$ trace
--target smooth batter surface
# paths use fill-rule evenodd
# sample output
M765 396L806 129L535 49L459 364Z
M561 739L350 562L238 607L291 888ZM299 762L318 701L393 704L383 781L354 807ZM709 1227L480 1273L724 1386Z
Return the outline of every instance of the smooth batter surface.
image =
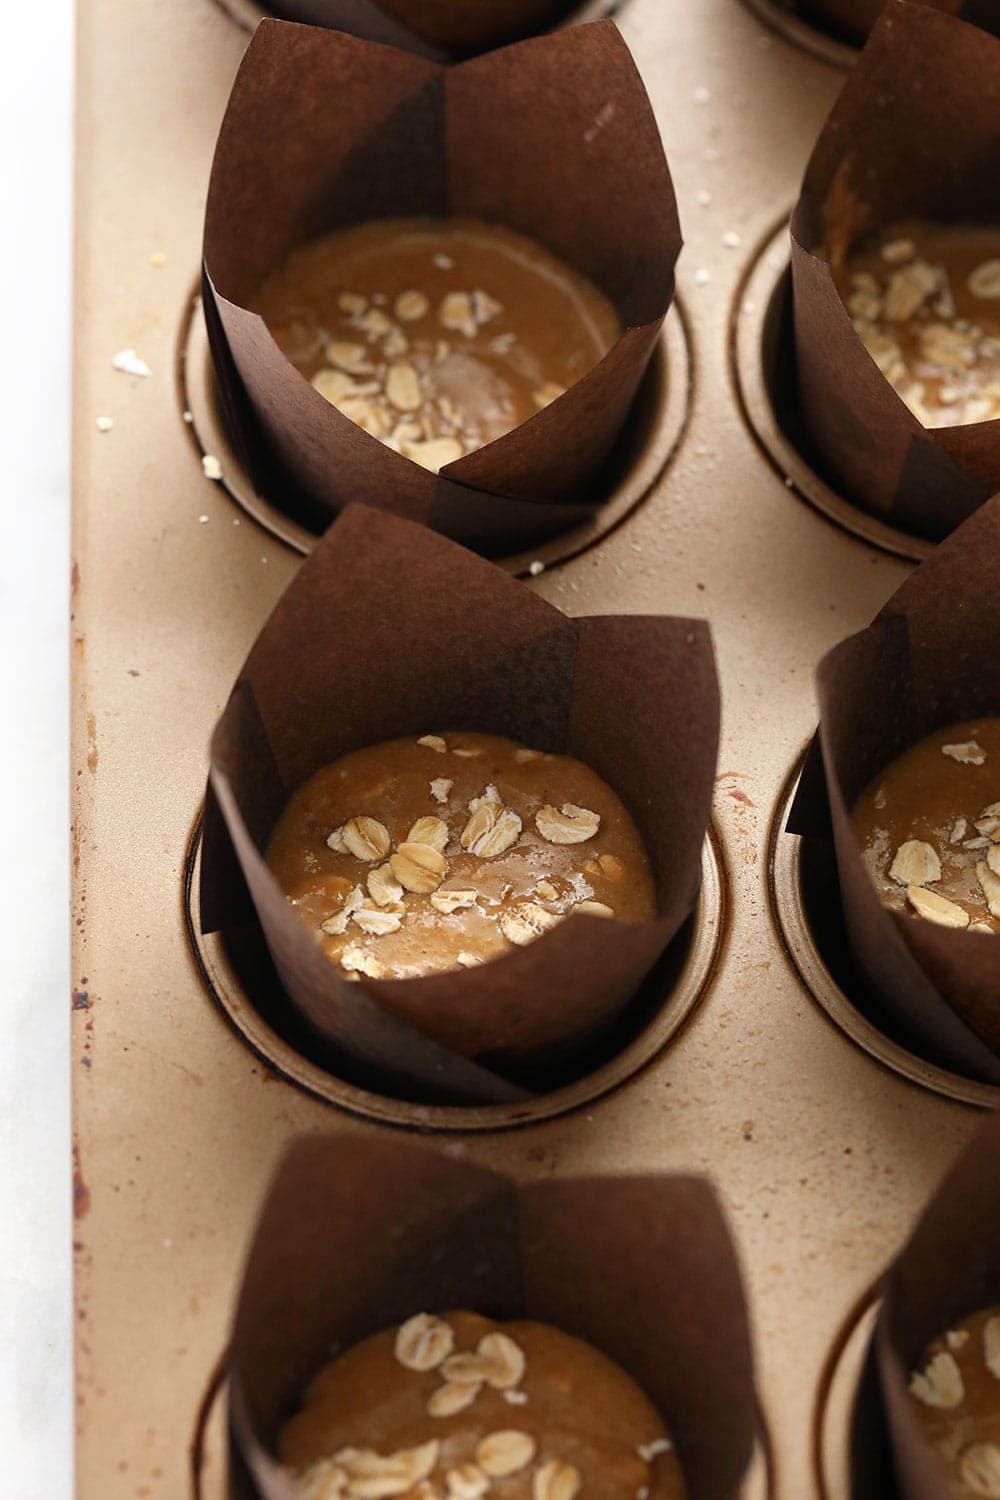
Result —
M593 283L530 239L504 227L470 219L377 220L339 231L299 248L262 284L252 303L284 353L338 409L391 448L434 471L512 430L549 404L600 361L620 335L622 326L613 305Z
M948 726L919 742L886 768L860 798L851 816L869 874L884 904L946 925L978 931L1000 932L1000 719L989 718Z
M956 1500L967 1500L971 1495L1000 1500L1000 1305L976 1312L964 1319L928 1347L910 1383L924 1433L950 1476L948 1493Z
M481 1500L638 1500L682 1500L685 1491L677 1459L658 1413L629 1375L596 1349L550 1326L527 1321L498 1324L471 1312L452 1312L441 1318L422 1314L366 1340L326 1367L311 1384L301 1411L286 1424L280 1439L280 1459L296 1472L302 1500L376 1500L404 1494L411 1500Z
M316 773L293 795L270 840L266 860L290 902L332 960L349 972L396 979L477 964L534 939L573 909L630 922L652 920L656 911L652 871L638 830L614 791L579 760L533 750L502 738L471 733L448 733L389 742L355 752Z
M914 415L928 428L968 424L1000 417L1000 230L983 226L945 226L912 219L889 227L877 240L849 254L843 264L832 266L836 286L869 353Z

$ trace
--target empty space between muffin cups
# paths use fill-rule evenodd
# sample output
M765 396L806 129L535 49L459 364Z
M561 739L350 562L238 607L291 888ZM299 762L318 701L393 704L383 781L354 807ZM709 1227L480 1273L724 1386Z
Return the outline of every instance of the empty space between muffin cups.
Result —
M868 628L842 642L822 660L816 675L821 727L806 761L787 831L833 841L850 946L901 1037L911 1037L916 1051L967 1077L994 1084L1000 1082L1000 935L946 926L884 906L874 884L850 817L860 798L904 751L945 726L1000 716L1000 617L995 578L1000 546L1000 496L988 502L907 579Z
M976 1314L1000 1306L1000 1116L994 1114L973 1138L935 1192L886 1277L885 1290L855 1406L852 1440L852 1500L884 1500L887 1493L901 1500L950 1500L957 1495L996 1495L1000 1444L974 1442L961 1381L950 1391L952 1361L963 1366L989 1352L978 1341L963 1337L960 1325ZM965 1429L965 1445L951 1462L933 1444L921 1418L934 1409L940 1415L954 1412ZM958 1463L975 1459L969 1447L992 1447L993 1453L979 1455L993 1483L959 1483ZM926 1350L939 1340L947 1357L927 1378ZM989 1373L984 1361L982 1373L991 1390L998 1378L997 1349ZM922 1404L919 1392L932 1401Z
M528 1096L516 1072L575 1040L596 1035L617 1016L689 916L696 902L716 761L720 702L710 632L705 622L665 617L617 616L569 619L486 562L423 528L363 507L351 507L327 533L283 596L252 649L212 738L200 876L200 919L203 932L229 932L259 920L288 1001L313 1034L365 1064L403 1096L431 1102L497 1102ZM544 930L531 942L518 932L502 955L471 966L393 980L343 971L292 907L264 858L270 837L293 792L317 771L359 748L462 731L503 736L537 752L573 756L611 788L634 823L650 863L655 894L651 920L612 920L590 900L558 921L527 912ZM451 755L430 745L428 761L428 814L444 813L433 797L449 795ZM469 813L463 806L438 831L456 840ZM394 875L412 850L405 843L389 856ZM568 833L586 860L588 830ZM379 817L375 798L358 815ZM487 785L479 801L496 797Z
M630 53L611 22L574 27L449 67L336 32L267 20L258 27L237 75L216 148L206 211L203 277L206 320L224 411L257 490L278 497L297 520L321 531L343 504L359 502L419 521L483 553L511 553L551 537L587 519L601 500L603 468L625 423L674 293L674 266L681 244L673 187L651 107ZM353 298L345 288L344 315L357 323L324 345L332 367L306 374L289 359L253 306L264 282L287 265L289 254L374 222L431 226L473 224L528 245L564 267L578 308L583 281L611 318L598 337L590 311L580 322L592 335L586 374L544 384L517 425L475 446L486 431L463 427L440 393L418 409L438 378L433 371L467 359L472 339L503 323L488 287L452 288L439 304L435 339L416 344L410 316L434 317L428 296ZM437 258L428 276L459 275L446 256Z
M1000 38L935 9L889 0L818 139L792 221L794 323L801 406L806 428L835 476L856 501L900 529L933 541L944 538L1000 486L1000 325L990 332L1000 313L1000 174L996 122L1000 108ZM959 266L966 231L994 246L972 277L947 278L947 259ZM985 331L957 312L955 304L970 296L986 325ZM969 399L977 369L984 371L982 389Z
M518 40L555 24L578 8L578 0L491 0L488 5L469 5L467 0L275 0L270 9L281 18L347 32L366 39L418 51L426 55L444 57L478 52Z
M319 1134L294 1141L277 1169L252 1240L236 1307L229 1370L230 1430L259 1500L290 1500L300 1492L276 1458L280 1429L320 1368L373 1333L402 1325L419 1314L442 1317L462 1309L500 1320L532 1320L584 1341L614 1362L640 1387L670 1435L691 1500L736 1500L754 1445L755 1407L752 1347L737 1257L715 1193L705 1180L691 1176L584 1177L520 1185L498 1174L408 1143ZM534 1428L532 1403L510 1405L506 1429ZM549 1457L545 1432L536 1435L538 1458ZM559 1418L563 1431L573 1421L570 1411ZM455 1426L443 1420L442 1436Z

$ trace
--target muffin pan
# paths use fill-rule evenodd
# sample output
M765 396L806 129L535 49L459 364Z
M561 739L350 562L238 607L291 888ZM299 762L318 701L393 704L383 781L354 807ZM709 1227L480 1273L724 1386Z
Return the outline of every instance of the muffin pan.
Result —
M247 34L212 0L176 0L167 8L107 0L81 8L79 23L75 581L74 1060L78 1440L78 1494L86 1500L190 1494L204 1465L221 1497L220 1423L191 1448L226 1333L242 1257L267 1178L289 1139L300 1132L437 1129L437 1147L527 1179L584 1172L702 1170L717 1183L744 1263L769 1451L747 1498L848 1500L841 1440L825 1417L831 1350L943 1174L994 1098L898 1058L850 993L832 1026L818 971L780 931L771 900L808 903L782 814L791 768L817 722L811 674L826 649L873 618L911 567L905 547L821 515L793 456L770 456L758 432L767 389L754 324L782 275L786 257L775 239L843 73L768 30L741 0L630 0L618 19L654 102L676 187L686 242L677 277L690 363L686 371L679 322L666 338L667 406L684 389L684 409L668 421L658 405L630 480L637 492L599 533L553 544L546 571L524 583L569 614L668 613L711 620L724 702L711 860L686 962L670 1001L624 1049L518 1122L413 1118L405 1106L330 1079L272 1030L227 954L189 943L184 904L210 731L251 640L299 565L309 539L280 531L224 464L222 485L203 477L197 446L221 448L191 294L212 145ZM130 347L151 367L146 379L112 370L113 356ZM851 1011L869 1029L862 1047L843 1034ZM820 1429L828 1461L815 1462ZM505 563L519 574L535 557Z

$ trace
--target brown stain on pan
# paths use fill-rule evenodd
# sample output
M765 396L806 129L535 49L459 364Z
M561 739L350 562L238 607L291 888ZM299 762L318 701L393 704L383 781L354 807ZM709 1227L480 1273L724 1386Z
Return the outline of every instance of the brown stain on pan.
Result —
M72 1185L73 1219L78 1222L87 1216L90 1206L90 1191L84 1180L80 1158L80 1151L78 1142L74 1141L72 1149Z

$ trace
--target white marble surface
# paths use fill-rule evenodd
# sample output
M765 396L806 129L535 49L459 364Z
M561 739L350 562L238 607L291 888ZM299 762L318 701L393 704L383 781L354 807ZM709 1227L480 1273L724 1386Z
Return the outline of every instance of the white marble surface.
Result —
M4 1473L0 1490L12 1500L63 1500L72 1492L70 1130L69 1090L67 599L69 508L72 0L48 0L44 6L13 5L4 14L4 46L0 50L0 191L5 211L0 246L0 284L4 289L4 336L0 378L3 543L0 549L0 696L5 724L0 739L0 808L6 853L0 895L0 1020L0 1444Z

